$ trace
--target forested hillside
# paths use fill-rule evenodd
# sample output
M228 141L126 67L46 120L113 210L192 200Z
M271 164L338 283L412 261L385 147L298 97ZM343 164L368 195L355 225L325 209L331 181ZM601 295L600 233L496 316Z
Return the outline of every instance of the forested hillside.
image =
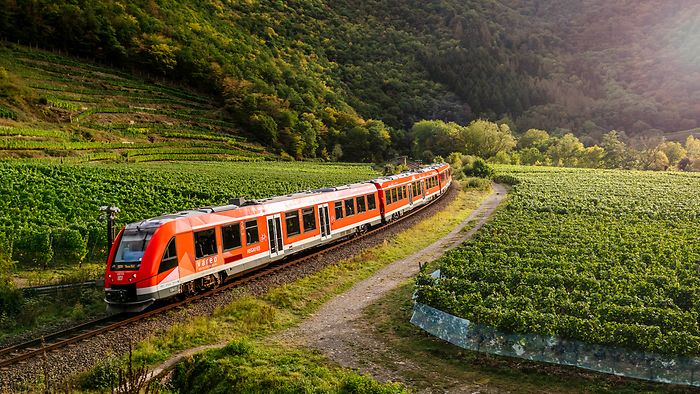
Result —
M700 108L696 105L700 82L700 32L697 28L700 6L691 0L606 1L600 0L372 0L317 0L225 2L101 1L1 0L0 36L9 42L58 50L124 69L149 73L154 77L184 83L212 97L241 131L253 134L258 141L293 156L366 161L384 159L396 153L410 151L412 141L405 131L421 119L440 119L464 124L479 117L507 123L516 133L537 127L561 136L570 131L587 144L599 143L605 133L616 128L640 145L663 134L682 141L699 126ZM3 93L0 85L0 111L11 113L26 103L19 93Z

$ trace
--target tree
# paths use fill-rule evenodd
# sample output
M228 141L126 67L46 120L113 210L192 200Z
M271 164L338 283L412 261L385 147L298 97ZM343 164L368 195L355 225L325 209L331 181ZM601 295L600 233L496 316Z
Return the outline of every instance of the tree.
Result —
M662 171L668 168L670 163L668 158L664 152L658 149L654 149L645 152L643 156L644 169L656 171Z
M546 131L538 129L529 129L522 135L518 141L517 145L518 149L531 148L535 148L542 152L546 152L548 141L549 143L550 137Z
M528 147L530 148L525 148L519 151L520 155L520 160L521 164L526 165L551 165L551 160L547 154L543 153L538 149L533 147Z
M682 159L687 156L687 152L681 144L677 142L668 141L659 145L658 149L664 153L668 159L671 166L676 165Z
M557 166L574 167L579 165L581 157L585 150L583 145L577 137L570 133L567 133L561 138L557 140L554 144L550 146L547 152L552 159L553 164Z
M601 143L601 147L604 151L603 157L603 161L606 168L622 168L625 162L626 147L624 142L620 141L618 131L612 130L604 135Z
M499 152L510 152L516 145L516 141L512 134L510 129L507 124L498 125L495 123L480 119L472 122L464 129L465 153L469 154L473 154L486 159L493 157Z
M687 156L690 162L686 169L696 171L700 171L700 140L691 135L687 138L685 146L687 152Z
M605 153L604 149L598 146L593 146L585 148L582 157L581 166L589 168L600 168L604 167L604 160L603 160Z
M424 151L429 150L435 155L446 156L453 152L463 150L462 127L452 122L448 123L438 120L431 121L429 120L424 120L414 124L410 132L414 145L413 150L416 157L420 156Z
M383 160L387 157L388 150L391 144L391 139L390 134L385 125L382 121L374 120L370 120L366 122L365 126L368 131L369 135L368 139L369 147L365 158L374 162L379 162Z

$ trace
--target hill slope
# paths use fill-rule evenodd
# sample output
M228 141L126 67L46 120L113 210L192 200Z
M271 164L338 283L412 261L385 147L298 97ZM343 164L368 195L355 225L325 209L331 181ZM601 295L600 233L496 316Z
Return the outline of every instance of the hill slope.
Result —
M45 52L21 47L0 48L0 91L5 92L4 98L0 96L0 158L57 158L63 161L94 161L105 160L135 162L171 159L232 161L261 160L272 156L260 145L247 142L247 138L230 120L223 116L210 97L194 93L189 90L136 77L120 71Z
M230 119L261 142L297 157L341 158L347 160L377 160L411 147L404 131L418 119L433 118L462 122L481 117L508 122L521 131L533 127L588 136L587 142L598 142L602 134L615 127L635 136L690 130L698 126L700 111L695 103L700 76L696 54L700 42L695 33L700 7L690 0L651 0L642 4L628 0L611 3L600 0L464 0L414 1L298 0L285 2L181 3L138 1L128 3L81 0L74 2L42 0L30 3L10 1L0 12L0 35L14 41L54 48L187 83L214 97Z

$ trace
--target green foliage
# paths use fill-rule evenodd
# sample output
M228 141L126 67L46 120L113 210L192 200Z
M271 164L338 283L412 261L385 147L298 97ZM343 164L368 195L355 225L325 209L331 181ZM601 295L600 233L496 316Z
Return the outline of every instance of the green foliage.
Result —
M252 199L284 194L307 189L363 181L377 175L369 166L308 163L175 163L163 163L118 165L114 164L68 164L60 165L3 161L0 166L3 182L0 186L0 232L14 241L13 257L21 266L38 267L54 262L79 263L84 257L89 261L102 260L106 244L104 223L98 221L99 207L103 205L115 205L121 208L119 225L183 209L215 204L224 205L235 195Z
M482 178L489 178L494 175L494 171L482 158L477 158L470 163L465 164L462 168L462 173L466 176L472 176Z
M12 279L12 270L14 265L11 259L12 251L12 240L5 235L0 236L0 326L4 326L3 322L19 311L23 302L23 298L21 290L15 288Z
M267 392L290 393L322 392L329 393L370 393L383 394L408 392L401 385L394 383L381 384L369 377L335 367L326 367L319 356L305 351L265 348L243 341L234 341L221 349L196 355L190 360L178 363L175 369L173 384L180 393L199 393L204 391L212 393L258 393Z
M100 360L97 364L87 371L79 375L77 379L77 386L84 390L89 390L102 389L100 390L111 389L117 385L119 378L118 373L120 365L115 357L108 357Z
M493 220L471 240L439 260L441 276L437 281L425 275L418 279L417 297L420 301L465 318L505 330L526 333L553 334L589 342L683 355L700 353L700 279L697 274L700 251L696 240L700 235L697 223L700 213L700 177L692 174L518 167L503 166L495 180L514 185L506 208L497 212Z
M414 154L427 160L429 155L431 163L434 155L447 156L454 152L458 152L488 158L495 156L500 152L507 153L515 147L516 141L506 124L499 125L482 119L471 122L468 126L461 126L455 123L448 123L438 120L416 122L412 128L410 133L414 143Z
M46 267L51 261L54 255L51 242L51 230L46 227L39 229L26 229L17 233L7 232L8 235L14 238L14 248L12 257L22 265L33 266L42 266Z
M59 228L53 230L52 233L51 247L54 252L54 261L58 263L73 263L71 264L82 262L87 253L87 241L79 231L74 229Z
M694 34L693 5L688 10L657 0L638 6L630 0L612 3L604 0L553 1L552 12L543 12L539 2L517 0L504 3L475 0L442 0L437 4L413 1L401 7L387 0L362 3L345 1L241 2L179 4L139 0L127 4L94 0L58 1L8 2L0 16L0 35L9 41L48 47L185 82L215 96L238 126L246 130L262 126L259 141L275 141L269 120L273 119L278 135L286 132L300 138L301 144L292 137L275 147L293 156L316 157L329 153L337 142L333 131L348 133L353 127L333 127L322 114L328 108L383 122L390 128L408 128L418 120L434 118L465 124L477 118L502 119L514 131L534 128L572 130L591 139L585 145L600 142L604 130L621 129L638 136L697 127L698 110L687 88L695 84L697 43L686 38ZM395 140L394 149L406 152L412 148L403 141ZM299 126L306 113L319 120ZM43 86L60 91L66 86ZM72 111L75 105L62 100L65 105ZM650 59L642 65L637 59Z

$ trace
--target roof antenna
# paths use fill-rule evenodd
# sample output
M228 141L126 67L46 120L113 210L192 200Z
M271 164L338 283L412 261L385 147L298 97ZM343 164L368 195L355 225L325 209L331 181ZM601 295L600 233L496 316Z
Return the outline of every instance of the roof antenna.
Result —
M246 201L245 198L241 197L235 197L237 198L233 198L229 199L229 203L230 205L243 206L243 205Z

